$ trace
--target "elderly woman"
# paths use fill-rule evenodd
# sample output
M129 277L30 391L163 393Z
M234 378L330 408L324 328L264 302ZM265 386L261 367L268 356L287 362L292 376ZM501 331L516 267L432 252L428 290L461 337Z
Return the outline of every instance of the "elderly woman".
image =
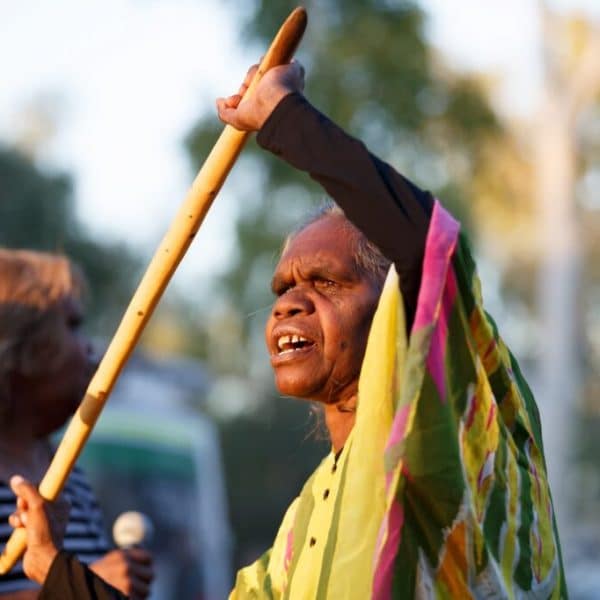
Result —
M279 392L322 405L332 448L290 506L272 546L258 561L238 573L231 600L286 598L290 600L389 598L563 598L567 595L544 460L540 423L536 405L518 366L483 308L474 263L458 223L432 196L415 186L313 107L303 95L303 69L295 62L266 72L251 98L242 100L248 79L237 94L217 101L220 119L241 130L258 131L258 144L298 169L306 172L324 187L339 208L326 209L288 238L271 283L275 299L265 329L267 348ZM26 527L30 544L25 559L32 575L42 581L49 572L44 590L96 584L90 573L56 550L39 497L32 485L19 479L12 482L21 502L10 523Z
M272 288L276 297L266 328L266 340L277 387L283 393L321 403L333 447L287 511L272 547L257 562L239 572L231 600L254 598L398 598L567 597L560 548L546 472L540 422L536 404L517 364L483 307L475 265L459 224L432 195L417 187L317 110L303 94L303 68L295 62L268 71L250 98L243 98L249 77L236 95L217 100L220 119L238 129L258 132L258 145L319 182L339 207L310 221L290 239L274 272ZM382 275L386 262L392 264L384 284Z
M15 497L8 485L11 474L20 473L32 482L41 481L54 452L47 436L62 426L78 406L92 374L91 345L81 333L82 313L81 297L84 285L81 273L63 256L37 252L0 249L0 520L0 544L4 545L10 533L7 518L14 509ZM98 575L116 587L138 598L147 597L152 576L151 558L147 552L139 549L111 551L94 496L82 472L76 468L67 482L63 496L70 506L63 547L89 565ZM38 598L39 586L26 578L20 564L8 575L0 577L0 598Z

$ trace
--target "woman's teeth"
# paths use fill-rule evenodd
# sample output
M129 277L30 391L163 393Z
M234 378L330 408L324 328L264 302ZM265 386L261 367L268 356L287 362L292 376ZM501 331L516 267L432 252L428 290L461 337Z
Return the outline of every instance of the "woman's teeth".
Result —
M300 335L284 335L279 337L277 341L278 354L282 354L292 352L296 350L300 349L311 343L308 339Z

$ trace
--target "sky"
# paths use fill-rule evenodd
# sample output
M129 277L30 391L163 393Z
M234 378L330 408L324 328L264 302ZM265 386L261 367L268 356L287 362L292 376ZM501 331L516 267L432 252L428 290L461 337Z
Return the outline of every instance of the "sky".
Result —
M246 61L236 43L239 33L219 2L182 0L175 2L120 0L57 0L52 2L22 0L18 3L0 0L0 140L13 141L25 135L32 107L44 105L58 125L42 145L41 161L46 167L64 169L74 175L79 217L93 232L114 239L124 239L150 258L194 176L181 142L200 112L212 109L213 98L230 90L244 73ZM207 227L205 245L212 248L221 236L218 227ZM191 276L198 269L183 265ZM195 260L195 265L207 263Z
M202 111L212 111L215 97L235 90L248 65L260 54L261 48L240 47L240 17L232 13L230 4L211 0L87 0L83 2L76 0L0 0L0 144L27 139L32 117L42 106L52 124L40 141L39 161L45 168L65 170L74 176L78 215L93 233L112 239L124 239L149 258L161 238L194 176L181 141ZM501 81L498 104L518 112L531 111L535 104L537 23L534 0L505 0L498 2L475 0L424 0L423 5L429 16L427 29L430 40L456 69L493 71ZM232 216L236 210L226 184L177 276L180 282L193 283L198 276L223 268L231 251ZM585 10L600 18L600 3L596 0L557 0L551 4L562 10Z

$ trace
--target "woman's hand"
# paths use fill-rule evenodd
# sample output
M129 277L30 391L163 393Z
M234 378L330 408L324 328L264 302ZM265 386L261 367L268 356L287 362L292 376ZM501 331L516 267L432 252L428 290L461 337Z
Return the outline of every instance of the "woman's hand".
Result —
M18 475L14 475L10 481L10 487L17 497L17 509L9 518L10 525L14 528L22 527L26 529L27 539L27 548L23 558L23 568L27 577L41 584L45 579L52 563L61 545L68 520L69 506L66 501L60 500L51 503L44 500L35 486Z
M142 548L134 547L122 550L114 550L90 565L90 569L95 572L98 576L133 600L145 600L150 592L150 585L154 576L151 553Z
M250 97L246 98L244 96L259 65L252 66L248 71L246 77L237 94L224 98L218 98L216 102L219 117L223 122L243 131L255 131L259 130L282 99L289 94L295 92L302 92L304 85L304 69L300 63L295 60L288 64L275 67L265 73Z

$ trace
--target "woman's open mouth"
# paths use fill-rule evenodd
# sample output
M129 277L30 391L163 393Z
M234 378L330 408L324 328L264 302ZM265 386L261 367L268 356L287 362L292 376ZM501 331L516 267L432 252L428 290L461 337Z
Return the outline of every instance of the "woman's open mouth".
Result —
M298 358L310 351L315 347L315 342L304 336L295 334L284 334L276 338L276 353L271 356L272 363L277 362L277 363Z
M313 345L315 343L303 336L299 335L282 335L277 340L277 354L279 355L286 354L298 351Z

